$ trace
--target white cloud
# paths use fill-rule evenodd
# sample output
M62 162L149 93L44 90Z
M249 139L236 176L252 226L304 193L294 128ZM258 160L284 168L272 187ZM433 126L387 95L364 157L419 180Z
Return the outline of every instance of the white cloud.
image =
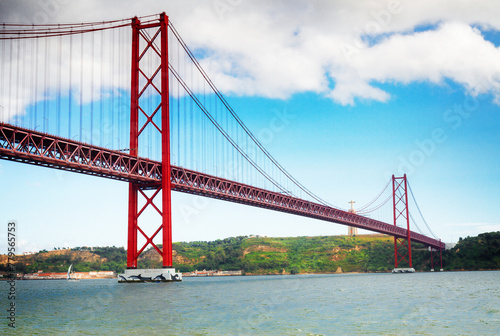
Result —
M452 228L450 230L446 229L447 233L443 234L445 238L447 234L451 234L456 241L459 237L476 236L482 233L487 232L495 232L500 231L500 224L490 223L451 223L449 224L444 224L444 226Z
M369 84L367 80L361 78L354 72L350 75L338 76L334 89L327 95L343 105L352 104L353 106L355 98L359 98L367 100L387 101L391 96L386 92Z
M484 1L457 7L456 2L444 1L437 5L429 0L417 3L401 0L399 6L390 6L387 2L361 1L334 4L324 1L295 1L290 3L262 2L244 3L225 13L223 22L216 16L207 15L207 10L200 7L179 23L179 30L188 35L186 39L191 46L209 50L209 56L201 62L222 91L235 94L285 98L295 93L310 91L323 94L342 104L354 104L356 99L386 101L390 98L390 94L377 87L377 83L391 82L405 84L417 81L426 81L439 84L448 79L462 85L469 94L492 93L496 101L500 103L500 50L483 38L477 29L472 28L473 23L489 29L498 29L500 6ZM379 34L389 34L371 46L362 40L363 35L373 37ZM437 28L421 32L414 32L415 26L433 25Z
M500 105L500 51L472 26L478 26L485 30L500 30L500 2L485 0L465 3L449 0L437 1L425 0L416 2L408 0L380 1L367 0L335 2L318 0L272 1L187 1L179 2L145 1L141 2L111 1L104 2L92 1L75 3L59 0L51 0L58 5L48 12L42 5L6 7L0 15L0 20L32 20L44 13L47 20L54 22L74 21L74 13L78 12L80 21L113 19L108 15L112 7L113 18L138 16L166 11L189 46L195 50L203 50L205 55L200 61L218 87L226 94L263 96L283 99L300 92L315 92L330 97L341 105L353 104L358 100L388 101L392 94L381 89L376 84L389 82L402 84L423 81L439 84L448 79L462 85L470 95L490 93ZM415 32L415 27L429 26L424 32Z
M489 225L485 225L481 227L480 228L481 231L486 232L495 232L500 231L500 224L491 224Z
M364 49L353 55L346 66L351 68L350 76L344 76L332 72L333 77L341 79L341 83L354 83L359 82L361 90L356 87L337 93L339 86L335 87L332 94L340 101L351 96L362 96L367 84L373 82L383 83L390 82L406 84L418 81L426 81L437 84L443 83L444 79L450 79L455 82L462 85L469 94L474 95L488 93L492 93L497 101L500 97L500 49L495 47L492 43L485 41L480 32L463 23L443 23L437 29L408 35L396 34L369 48ZM373 95L372 99L384 101L388 97Z
M20 254L24 252L37 252L41 250L40 246L38 244L22 239L21 239L18 244L18 252L16 253Z

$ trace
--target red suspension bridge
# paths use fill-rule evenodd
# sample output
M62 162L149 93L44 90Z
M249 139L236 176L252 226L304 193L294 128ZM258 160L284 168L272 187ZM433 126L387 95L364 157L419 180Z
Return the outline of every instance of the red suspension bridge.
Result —
M329 204L297 181L263 146L232 109L164 13L157 16L97 23L35 26L3 24L0 30L1 83L0 102L0 158L25 163L129 182L127 266L131 271L137 269L138 256L150 245L162 255L164 269L173 268L172 246L171 191L178 191L327 221L394 236L396 268L402 263L412 267L411 242L419 242L431 249L431 268L438 267L432 251L442 250L445 246L432 232L422 216L430 235L410 230L410 221L421 231L408 207L412 199L421 215L406 177L393 177L380 194L356 213L345 211ZM388 205L392 211L390 220L377 220L366 216Z

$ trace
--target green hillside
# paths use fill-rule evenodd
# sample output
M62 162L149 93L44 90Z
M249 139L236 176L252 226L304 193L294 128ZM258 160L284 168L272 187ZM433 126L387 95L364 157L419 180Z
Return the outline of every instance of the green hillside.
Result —
M394 266L394 243L392 237L381 235L359 235L357 236L331 236L278 238L266 237L234 237L208 242L182 242L173 244L174 266L182 272L198 270L242 270L246 274L285 274L351 272L384 272L392 270ZM30 273L42 270L46 272L65 272L72 262L76 271L109 270L121 272L126 268L126 249L114 247L100 247L91 249L76 248L63 250L45 251L34 255L17 257L16 272L21 273ZM443 252L444 270L459 270L500 269L500 232L492 232L473 237L461 238L457 245L451 250ZM412 244L413 252L413 267L418 271L429 270L430 252L421 244ZM140 256L139 261L139 268L161 268L160 255L151 248ZM6 256L0 256L0 271L6 271Z
M368 272L393 270L393 238L380 235L360 235L355 237L345 236L293 237L286 238L254 237L249 238L245 237L230 238L211 242L199 242L174 244L177 259L176 267L183 271L190 271L198 269L244 270L245 274L287 274L310 273L332 273L337 271L348 272ZM421 268L425 268L425 263L422 259ZM416 255L419 255L421 251L416 251Z
M498 232L493 232L480 234L475 237L460 238L458 244L444 255L444 259L445 269L449 269L458 270L462 269L467 270L496 269L500 269L500 231Z

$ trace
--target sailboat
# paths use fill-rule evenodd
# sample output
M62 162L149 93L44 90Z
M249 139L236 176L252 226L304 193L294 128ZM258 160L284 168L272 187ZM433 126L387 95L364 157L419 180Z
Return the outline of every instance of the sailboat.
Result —
M78 279L74 277L74 270L72 270L72 268L73 264L71 264L68 269L67 278L67 280L78 281Z

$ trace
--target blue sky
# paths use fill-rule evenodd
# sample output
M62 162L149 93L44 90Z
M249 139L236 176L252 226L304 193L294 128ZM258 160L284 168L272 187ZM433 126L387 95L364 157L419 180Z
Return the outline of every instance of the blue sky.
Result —
M257 136L279 115L288 115L287 124L264 142L266 147L287 170L309 189L331 203L347 209L350 199L361 205L369 202L384 186L392 174L406 173L424 216L434 232L446 242L456 242L459 237L500 230L500 219L496 207L500 202L499 148L500 44L499 6L483 0L459 9L450 1L413 3L401 0L399 9L391 11L386 2L360 1L355 4L333 4L321 1L294 1L286 6L273 2L175 2L149 1L147 6L131 5L116 12L117 19L166 11L185 40L202 57L200 61L240 117ZM16 219L19 229L20 251L91 245L126 246L127 184L109 180L4 161L0 161L0 184L3 195L0 211L0 224ZM273 236L322 235L345 234L348 229L344 226L188 195L173 193L173 241L209 240L239 235L257 234ZM91 1L81 5L55 1L51 11L38 4L28 9L3 0L0 21L11 22L46 18L47 22L72 22L75 10L84 15L76 21L110 20L106 5ZM5 232L0 232L0 248L5 249Z

